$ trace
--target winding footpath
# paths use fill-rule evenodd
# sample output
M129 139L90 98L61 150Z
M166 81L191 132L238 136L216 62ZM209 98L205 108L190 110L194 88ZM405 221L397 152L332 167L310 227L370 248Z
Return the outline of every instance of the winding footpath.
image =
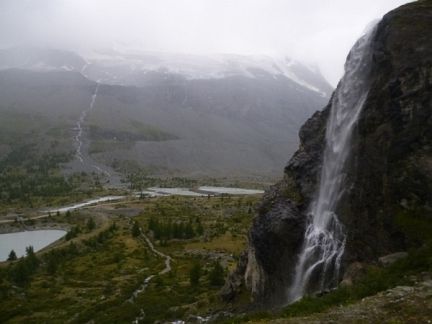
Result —
M151 280L157 275L162 275L167 273L171 271L172 270L171 265L172 258L170 256L163 253L155 248L154 245L148 237L144 232L141 227L139 228L140 232L140 236L145 242L151 251L156 255L160 257L165 259L165 268L156 274L153 274L145 278L145 279L142 285L132 293L132 296L127 301L133 303L136 298L143 292L144 292ZM129 221L131 226L132 226L132 222L130 218Z
M165 259L165 268L156 274L153 274L145 278L142 284L133 292L131 297L126 302L134 303L136 298L145 291L152 279L158 275L162 275L167 273L171 271L171 263L172 259L170 256L163 253L155 248L154 245L148 237L144 232L140 226L140 236L145 242L152 252L156 255L160 257ZM131 324L137 324L145 319L145 314L143 309L140 309L140 315L133 320ZM132 226L132 222L129 218L130 225Z

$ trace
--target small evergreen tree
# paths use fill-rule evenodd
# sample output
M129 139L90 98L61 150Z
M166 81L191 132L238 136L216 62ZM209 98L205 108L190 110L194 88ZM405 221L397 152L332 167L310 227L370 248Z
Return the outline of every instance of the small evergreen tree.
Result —
M89 218L86 224L87 229L90 231L93 231L91 230L95 229L96 225L95 220L94 222L93 218Z
M14 250L11 250L8 257L7 261L13 261L17 260L17 256Z
M37 268L39 264L39 260L34 252L34 250L33 246L29 246L27 247L26 248L26 256L25 260L28 266L30 272L33 273Z
M198 220L195 231L199 237L200 236L203 235L204 231L204 229L200 221Z
M190 282L191 286L195 286L199 285L199 280L201 276L202 271L201 266L199 262L196 262L192 267L189 273Z
M193 226L192 228L192 224L193 223L189 222L185 225L184 230L184 237L187 239L189 239L193 237L194 235Z
M78 235L80 231L79 227L75 226L71 228L67 233L65 237L66 241L68 241L74 238Z
M27 284L30 280L30 273L27 262L25 262L25 259L20 259L13 268L11 268L9 273L10 277L11 280L18 285L23 286Z
M224 276L224 270L220 263L217 261L216 260L213 264L213 266L209 274L209 279L210 285L215 286L221 286L223 285L225 281Z
M140 228L137 222L134 222L133 226L132 227L132 236L134 237L138 237L141 233Z

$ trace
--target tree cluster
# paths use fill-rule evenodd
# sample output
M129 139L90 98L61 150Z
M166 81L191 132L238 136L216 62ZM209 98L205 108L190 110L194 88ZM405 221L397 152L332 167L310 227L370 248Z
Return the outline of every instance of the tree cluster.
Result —
M148 229L153 232L154 238L158 240L181 239L190 239L194 237L202 235L204 231L203 227L199 219L194 223L190 220L187 222L161 222L153 217L149 219L148 225Z
M223 285L225 281L225 277L224 270L221 264L217 261L216 260L213 264L208 276L210 285L219 287Z
M221 287L225 282L225 272L223 267L218 261L214 261L211 266L207 274L207 278L210 286ZM200 282L200 278L201 278L204 272L200 263L199 262L195 262L189 272L189 278L191 286L198 286Z
M32 246L28 246L26 249L26 256L18 260L14 265L10 267L9 272L9 277L11 281L20 286L24 286L30 282L31 277L36 271L40 265L40 261L36 255ZM10 257L13 251L10 252Z

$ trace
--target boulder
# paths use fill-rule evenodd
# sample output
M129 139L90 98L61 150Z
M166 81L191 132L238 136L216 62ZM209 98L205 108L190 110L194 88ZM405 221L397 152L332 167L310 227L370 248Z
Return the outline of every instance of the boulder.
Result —
M399 260L408 256L408 253L406 252L398 252L390 254L380 257L378 260L380 265L385 266L386 266L390 265Z

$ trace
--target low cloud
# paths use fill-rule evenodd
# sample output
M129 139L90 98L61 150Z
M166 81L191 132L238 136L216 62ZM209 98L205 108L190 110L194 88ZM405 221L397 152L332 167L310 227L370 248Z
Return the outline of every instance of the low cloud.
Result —
M350 48L369 22L380 17L390 10L409 1L403 0L372 0L356 1L334 0L167 0L45 0L2 0L0 4L0 46L29 45L56 47L85 51L116 46L125 46L150 51L180 52L198 54L217 53L262 54L293 57L308 63L316 64L334 86L343 72L343 64Z

